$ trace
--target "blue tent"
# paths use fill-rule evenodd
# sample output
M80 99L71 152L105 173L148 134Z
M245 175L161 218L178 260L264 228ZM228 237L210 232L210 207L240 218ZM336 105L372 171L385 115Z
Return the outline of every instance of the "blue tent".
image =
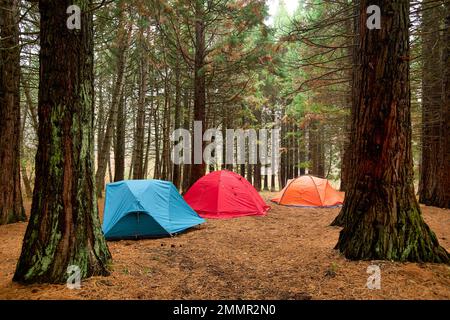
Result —
M171 182L159 180L129 180L106 184L106 192L103 224L102 228L106 238L111 239L166 236L175 234L206 221L199 217L197 213L191 209L178 192L176 188Z

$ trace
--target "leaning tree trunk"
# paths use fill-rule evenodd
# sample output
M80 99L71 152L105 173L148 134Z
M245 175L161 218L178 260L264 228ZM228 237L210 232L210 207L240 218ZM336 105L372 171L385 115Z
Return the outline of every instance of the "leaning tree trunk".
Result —
M450 208L450 179L448 179L448 174L450 171L450 3L448 0L445 5L445 24L443 42L443 69L444 73L443 78L441 114L442 113L440 139L440 166L438 182L438 189L437 191L438 197L436 205L443 208Z
M66 28L66 9L72 2L68 0L40 0L39 4L40 16L40 46L39 125L39 139L36 160L36 176L31 215L23 243L22 251L13 280L26 283L58 283L65 282L68 276L67 271L68 266L74 265L79 267L83 278L95 275L109 275L108 267L111 257L101 230L95 193L93 173L93 133L94 119L93 96L93 37L92 0L77 1L82 11L82 22L80 30L70 30Z
M349 259L383 259L399 261L449 262L449 255L439 244L435 234L431 231L422 218L420 208L414 194L411 142L410 93L409 76L409 0L380 0L370 2L361 0L361 23L367 19L366 9L369 4L376 4L383 10L381 30L360 29L361 46L358 53L359 65L358 75L360 87L354 117L355 129L352 133L354 144L354 159L353 164L355 175L349 186L342 211L347 218L336 247Z
M419 201L427 205L435 205L437 200L437 190L439 163L439 145L439 141L441 117L440 113L441 103L442 83L441 79L442 69L441 67L439 29L441 28L440 9L433 0L427 0L422 3L423 7L422 20L422 54L423 58L422 79L422 156L419 189Z
M20 175L20 131L21 127L20 116L19 86L20 82L20 60L19 29L18 24L19 18L19 1L15 0L0 0L0 225L26 220L25 214L22 202Z

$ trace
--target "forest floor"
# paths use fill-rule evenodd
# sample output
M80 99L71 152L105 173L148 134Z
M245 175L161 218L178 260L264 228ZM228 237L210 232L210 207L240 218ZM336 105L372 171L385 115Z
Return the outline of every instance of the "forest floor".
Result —
M246 217L227 220L211 220L195 229L172 238L108 242L114 260L112 274L108 277L94 277L82 281L81 290L70 290L64 285L19 285L11 281L20 250L22 239L27 223L19 223L0 227L0 299L450 299L450 266L434 264L398 263L383 261L348 261L333 248L337 241L340 228L329 226L340 209L304 209L272 205L268 215L263 217ZM450 210L422 206L425 220L435 232L442 246L450 251ZM381 290L371 290L366 287L367 277L367 266L377 264L381 270ZM268 199L271 193L263 193L264 198Z

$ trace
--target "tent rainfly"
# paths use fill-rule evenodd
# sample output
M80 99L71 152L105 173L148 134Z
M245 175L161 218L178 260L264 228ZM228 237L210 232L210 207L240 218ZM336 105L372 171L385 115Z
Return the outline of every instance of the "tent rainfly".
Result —
M199 217L197 213L192 210L179 193L175 186L171 182L159 180L128 180L107 184L106 189L106 193L103 224L102 229L107 239L141 238L146 237L158 237L169 236L183 231L198 224L205 222L205 220Z
M203 218L214 218L219 219L253 215L265 215L270 208L261 197L254 187L244 178L238 174L227 170L221 170L212 172L201 178L188 190L184 197L187 203Z
M282 189L278 195L274 197L271 201L281 205L305 207L335 207L343 204L344 198L344 193L338 191L333 188L327 179L322 179L314 176L305 175L296 178L288 180L287 185Z

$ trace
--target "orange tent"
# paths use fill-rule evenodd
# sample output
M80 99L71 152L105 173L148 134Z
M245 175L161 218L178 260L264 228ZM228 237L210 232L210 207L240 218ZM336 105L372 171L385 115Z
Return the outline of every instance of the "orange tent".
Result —
M290 179L284 189L274 198L271 201L281 205L285 205L307 207L330 207L343 204L344 198L344 192L339 192L333 188L327 179L323 179L309 175L305 175L294 179Z

